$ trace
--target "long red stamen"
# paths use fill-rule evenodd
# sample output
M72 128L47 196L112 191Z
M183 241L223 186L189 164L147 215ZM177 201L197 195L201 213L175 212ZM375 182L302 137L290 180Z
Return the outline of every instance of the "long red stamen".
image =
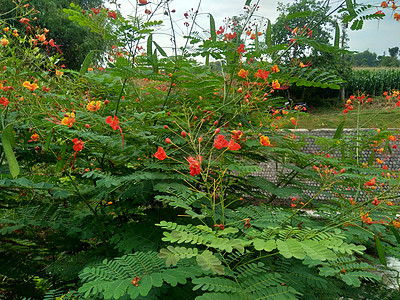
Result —
M72 165L72 169L74 169L74 165L75 159L77 155L78 151L76 151L74 156Z
M124 139L122 130L120 126L118 126L119 131L120 130L122 141L122 146L124 149Z

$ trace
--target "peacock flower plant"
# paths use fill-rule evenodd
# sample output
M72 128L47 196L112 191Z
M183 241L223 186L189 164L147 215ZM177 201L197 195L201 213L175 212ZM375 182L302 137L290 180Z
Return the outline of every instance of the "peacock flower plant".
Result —
M124 139L122 130L120 126L119 125L119 121L118 117L114 115L114 117L108 116L106 119L106 123L110 125L114 131L118 128L121 134L122 142L122 148L124 148Z

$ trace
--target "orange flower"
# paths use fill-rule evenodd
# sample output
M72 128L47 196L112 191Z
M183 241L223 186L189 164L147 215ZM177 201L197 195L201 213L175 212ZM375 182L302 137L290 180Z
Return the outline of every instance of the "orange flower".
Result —
M32 83L32 85L29 81L25 81L23 84L23 88L24 87L28 89L32 92L39 87L38 86L36 83Z
M8 32L10 28L8 27L6 27L2 29L6 32Z
M280 71L277 65L275 63L275 65L271 67L271 69L273 73L280 72Z
M291 117L290 120L292 124L296 126L296 124L297 126L296 121L294 117Z
M399 13L395 13L394 15L394 19L397 21L400 21L400 14Z
M64 73L62 71L56 70L56 76L62 76Z
M233 138L235 140L239 140L241 137L243 133L242 131L238 130L235 130L231 131L232 135L231 133L231 138Z
M91 101L91 102L87 104L87 110L92 111L96 111L100 109L101 105L101 101Z
M64 116L64 117L61 122L62 124L68 126L68 127L72 127L76 120L75 119L75 113L73 112L70 113L72 114L66 113Z
M35 142L39 139L39 135L37 133L33 133L35 134L31 135L31 140L29 141L35 141Z
M3 38L3 40L2 38L0 42L3 47L8 46L6 45L10 42L5 38Z
M42 35L38 35L37 38L40 42L44 42L46 39L46 38L45 34L40 34Z
M255 38L256 40L256 35L253 33L252 32L250 39L254 40Z
M392 222L394 227L399 228L400 228L400 222L396 220Z
M280 88L280 84L279 84L278 80L273 80L271 86L272 84L272 87L274 90Z
M163 148L164 147L159 147L157 152L154 154L154 158L155 157L160 160L165 160L163 159L167 158L167 156Z
M383 8L387 8L388 7L388 3L385 1L384 0L381 4L382 9Z
M269 138L270 137L264 136L260 136L260 144L263 146L271 146L271 144Z
M14 37L18 37L19 35L17 30L13 30L13 35Z
M250 71L244 71L246 70L242 69L238 72L238 76L243 77L241 78L246 78L248 76L249 72Z

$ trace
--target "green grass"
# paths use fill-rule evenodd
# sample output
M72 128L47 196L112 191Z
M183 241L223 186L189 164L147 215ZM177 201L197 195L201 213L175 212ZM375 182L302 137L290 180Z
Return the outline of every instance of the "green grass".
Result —
M330 107L310 108L308 115L302 115L297 117L298 124L297 128L311 129L332 128L337 128L340 123L344 120L346 121L345 128L357 128L357 116L359 113L359 128L400 128L400 107L396 107L393 102L387 105L386 105L384 97L375 97L373 103L366 104L359 112L356 103L353 110L344 115L343 112L344 106ZM295 128L291 123L286 126L286 128Z

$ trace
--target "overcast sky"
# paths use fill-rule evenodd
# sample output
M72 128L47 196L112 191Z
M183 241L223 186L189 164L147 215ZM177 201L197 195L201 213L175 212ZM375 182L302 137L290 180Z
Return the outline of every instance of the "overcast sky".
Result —
M387 15L384 20L378 21L373 20L367 21L362 30L358 31L348 31L350 39L349 43L349 50L358 51L368 50L382 56L384 51L388 56L388 48L397 46L400 47L400 22L394 21L389 9L383 10ZM198 22L203 25L206 29L209 29L209 21L207 13L211 13L215 19L216 27L224 25L223 21L225 17L230 17L243 13L243 6L246 0L201 0L201 5L199 11ZM170 10L176 9L173 17L175 24L175 29L178 36L183 36L188 30L184 25L185 19L183 14L191 9L196 10L200 0L170 0ZM269 18L273 23L278 15L277 10L278 0L260 0L260 7L257 15L263 16ZM122 15L134 14L137 0L116 0L120 4ZM163 36L162 31L159 35L154 37L165 47L172 46L168 38ZM382 1L365 0L362 2L379 6ZM169 19L161 14L156 18L164 20L165 28L169 23ZM152 10L156 6L148 0L147 9ZM331 0L331 4L334 5L342 2L342 0ZM145 7L143 6L138 10L143 14ZM372 8L370 12L375 12L379 8ZM288 3L293 2L281 0L278 2ZM178 39L178 43L183 41ZM159 1L154 0L155 4Z

